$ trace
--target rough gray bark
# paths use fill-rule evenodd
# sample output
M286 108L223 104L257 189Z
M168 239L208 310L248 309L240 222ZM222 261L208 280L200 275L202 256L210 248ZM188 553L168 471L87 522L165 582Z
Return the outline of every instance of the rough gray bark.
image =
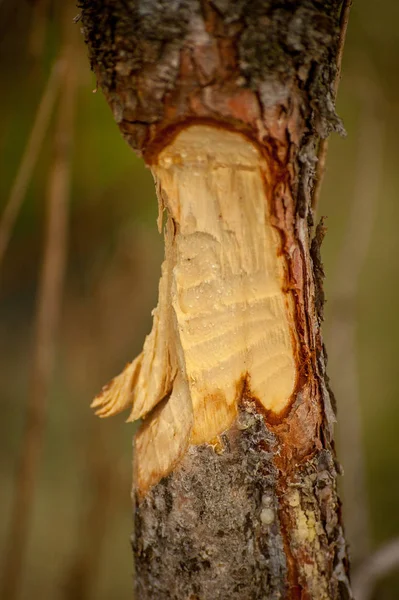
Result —
M252 403L243 399L240 417L234 427L223 436L224 453L218 454L208 445L193 446L176 474L166 478L148 494L136 516L134 549L136 557L136 567L140 574L138 581L138 598L209 598L259 598L261 591L269 598L284 598L287 587L287 564L278 513L277 492L278 474L272 460L272 453L276 443L274 435L268 431ZM174 502L184 488L184 502ZM265 448L259 453L260 444Z
M125 139L150 165L156 162L158 152L183 128L192 123L206 123L240 132L255 142L266 157L274 178L268 193L273 224L281 235L281 249L287 264L286 290L295 301L295 330L299 342L297 350L298 382L289 406L282 414L267 413L252 393L244 372L238 419L231 429L221 435L219 449L209 444L191 446L175 469L143 495L136 491L134 548L137 598L186 600L287 598L320 600L352 598L348 580L348 562L336 487L337 471L332 435L335 418L325 368L326 358L320 331L323 302L322 282L323 272L318 253L323 233L321 225L312 241L311 199L318 142L332 131L343 131L334 109L333 96L341 0L82 0L82 20L91 63Z
M254 403L244 393L239 418L233 428L222 436L224 452L218 455L209 445L193 446L177 470L152 489L136 510L133 546L136 559L138 598L177 599L227 598L248 600L290 598L348 598L346 574L342 562L345 557L345 546L336 512L338 503L333 484L336 473L331 454L323 449L302 465L290 482L285 481L282 490L280 474L274 463L273 454L278 447L278 439L266 426ZM316 536L319 544L318 571L330 573L329 585L320 587L320 575L314 572L305 585L301 580L301 571L305 565L294 566L295 554L301 548L294 536L299 524L290 522L292 510L301 506L304 511L297 516L315 514L315 522L323 524ZM291 510L282 512L284 496ZM329 565L333 554L336 558L335 570ZM299 494L287 492L287 484L292 486ZM303 597L304 588L308 595Z

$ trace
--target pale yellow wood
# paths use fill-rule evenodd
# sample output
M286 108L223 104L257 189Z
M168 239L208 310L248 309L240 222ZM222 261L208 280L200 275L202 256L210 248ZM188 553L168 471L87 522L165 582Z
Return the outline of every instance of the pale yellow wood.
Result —
M154 479L154 473L166 473L183 450L184 444L209 442L231 425L237 413L237 403L245 379L252 395L269 411L279 413L288 405L296 384L295 335L292 296L284 291L285 263L278 231L272 226L265 183L270 177L266 161L252 143L239 134L203 125L186 128L161 152L153 169L161 208L167 211L165 260L162 267L158 306L154 312L153 328L146 340L141 358L117 378L94 403L103 417L132 404L131 421L144 416L170 394L160 410L150 414L136 441L140 479L143 485L147 472L149 481ZM121 399L126 390L126 402Z
M188 386L182 375L178 374L174 382L173 389L170 397L155 408L150 417L144 421L135 438L135 453L136 473L135 480L138 490L142 493L162 477L171 471L174 466L183 455L189 443L193 422L193 415Z
M133 362L128 364L122 372L104 387L98 396L94 400L91 405L92 408L96 408L96 414L101 417L105 417L112 416L132 407L133 390L142 359L142 352Z

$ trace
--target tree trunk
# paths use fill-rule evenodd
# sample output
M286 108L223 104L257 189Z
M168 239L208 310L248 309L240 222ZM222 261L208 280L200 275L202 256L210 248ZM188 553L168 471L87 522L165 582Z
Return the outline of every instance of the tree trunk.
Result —
M101 417L132 407L131 420L146 417L135 439L134 484L136 591L138 598L159 600L339 599L352 598L348 578L348 563L337 492L337 469L332 438L335 416L325 368L326 358L320 332L323 304L322 267L318 253L324 230L320 224L312 241L313 224L311 202L318 143L333 130L343 130L334 110L333 93L339 37L340 0L82 0L82 20L92 66L126 141L141 154L154 173L160 209L159 228L166 210L165 255L153 325L142 352L93 402Z

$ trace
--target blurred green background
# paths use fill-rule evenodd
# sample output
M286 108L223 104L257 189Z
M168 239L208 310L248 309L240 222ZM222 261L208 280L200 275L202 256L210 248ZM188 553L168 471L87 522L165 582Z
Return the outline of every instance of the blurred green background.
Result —
M125 425L123 416L103 421L94 417L89 405L94 395L138 353L151 324L151 309L155 306L163 247L156 226L157 206L151 175L122 139L101 93L92 94L96 82L89 68L79 24L65 17L65 3L48 0L0 0L0 210L5 208L53 62L65 38L72 44L77 87L70 186L67 266L56 345L55 363L48 396L45 439L37 477L31 526L21 585L21 599L120 600L131 597L132 564L129 537L132 527L130 498L132 425ZM327 295L325 337L330 359L329 370L339 409L337 439L339 456L347 476L342 479L344 510L355 568L385 543L399 535L399 368L399 283L399 219L397 149L399 121L399 4L394 0L357 0L352 8L337 107L348 133L347 139L332 136L318 216L325 215L328 232L323 247ZM0 454L0 561L4 561L14 484L30 391L38 282L45 242L47 189L58 109L56 104L50 127L40 148L36 167L0 268L0 363L1 387ZM381 600L399 599L399 578L394 571L377 583L373 598ZM70 4L71 16L79 11Z

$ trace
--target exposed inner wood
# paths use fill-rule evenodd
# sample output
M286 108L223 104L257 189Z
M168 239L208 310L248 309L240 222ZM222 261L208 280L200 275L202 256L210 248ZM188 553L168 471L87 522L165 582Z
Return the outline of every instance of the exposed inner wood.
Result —
M280 236L271 223L265 183L271 178L266 161L252 143L240 134L203 125L195 125L184 130L159 154L157 164L153 167L160 207L160 222L164 208L168 214L165 232L166 249L159 289L159 303L153 314L153 327L145 342L142 354L104 389L92 404L100 416L108 416L131 407L129 421L148 416L136 437L136 456L139 488L143 490L169 472L189 444L211 442L231 425L235 418L244 380L265 409L278 414L287 406L295 387L297 374L292 296L284 291L285 260L280 251Z

